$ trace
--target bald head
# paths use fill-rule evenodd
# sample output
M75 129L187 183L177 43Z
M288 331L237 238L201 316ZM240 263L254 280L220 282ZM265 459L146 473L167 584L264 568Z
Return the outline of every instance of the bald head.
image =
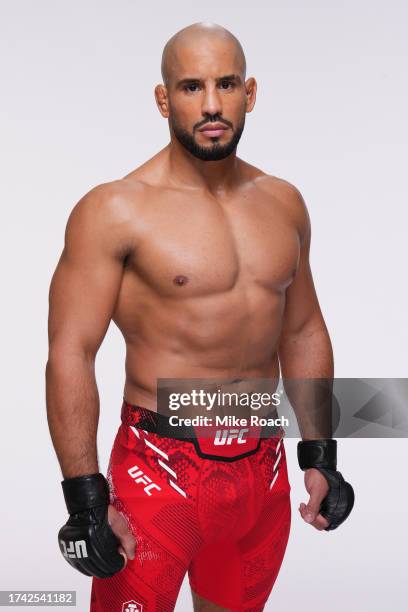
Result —
M172 145L177 151L180 145L190 154L202 161L218 161L224 159L235 152L244 128L246 113L251 112L254 106L256 97L256 81L253 77L246 79L246 64L245 57L241 44L231 32L216 24L204 22L191 25L174 34L164 47L161 64L163 83L155 86L155 98L160 112L168 121Z
M231 56L231 60L235 65L245 81L246 65L245 56L241 45L237 38L230 32L226 29L219 25L211 23L202 22L193 24L181 30L171 37L166 44L163 50L162 56L161 71L164 84L167 85L175 74L182 71L183 63L183 59L188 55L201 54L205 53L222 54L227 54Z

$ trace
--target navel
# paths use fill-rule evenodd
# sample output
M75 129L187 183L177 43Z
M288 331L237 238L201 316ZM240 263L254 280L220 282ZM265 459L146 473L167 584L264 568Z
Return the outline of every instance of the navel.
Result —
M188 280L189 280L188 277L187 277L183 275L178 275L173 279L173 283L178 286L182 286L186 284L187 284Z

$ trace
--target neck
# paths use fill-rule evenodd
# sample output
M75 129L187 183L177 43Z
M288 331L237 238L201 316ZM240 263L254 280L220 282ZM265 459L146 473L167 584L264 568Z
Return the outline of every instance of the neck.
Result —
M233 151L227 158L217 161L203 161L195 157L180 144L174 137L166 148L168 157L169 169L172 182L188 187L204 189L212 193L228 191L238 182L238 169L240 161L236 155L236 151Z

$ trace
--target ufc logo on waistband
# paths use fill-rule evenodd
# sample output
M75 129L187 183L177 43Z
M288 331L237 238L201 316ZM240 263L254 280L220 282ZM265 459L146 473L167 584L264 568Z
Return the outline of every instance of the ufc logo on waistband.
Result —
M231 445L234 439L239 444L244 444L248 441L242 436L250 431L247 427L243 429L231 429L217 430L214 440L214 444L219 446L224 445Z
M134 466L128 470L128 473L134 481L135 483L140 484L144 484L144 491L147 495L152 496L151 489L156 489L160 491L161 487L153 482L147 475L140 470L138 466Z
M86 543L84 540L76 541L72 541L68 542L68 547L66 542L60 539L60 544L62 552L65 557L75 559L79 559L88 557Z

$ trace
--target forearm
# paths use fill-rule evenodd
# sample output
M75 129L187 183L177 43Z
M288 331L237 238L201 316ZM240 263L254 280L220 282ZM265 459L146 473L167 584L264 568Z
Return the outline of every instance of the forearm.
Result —
M324 325L316 327L312 330L305 328L296 334L288 335L282 338L279 347L279 356L284 387L297 419L302 439L332 438L332 389L334 370L333 354L330 339L326 327Z
M70 355L63 351L59 352L51 350L46 369L46 390L47 416L51 437L64 478L99 472L96 441L99 416L99 399L94 370L94 360L81 353Z

